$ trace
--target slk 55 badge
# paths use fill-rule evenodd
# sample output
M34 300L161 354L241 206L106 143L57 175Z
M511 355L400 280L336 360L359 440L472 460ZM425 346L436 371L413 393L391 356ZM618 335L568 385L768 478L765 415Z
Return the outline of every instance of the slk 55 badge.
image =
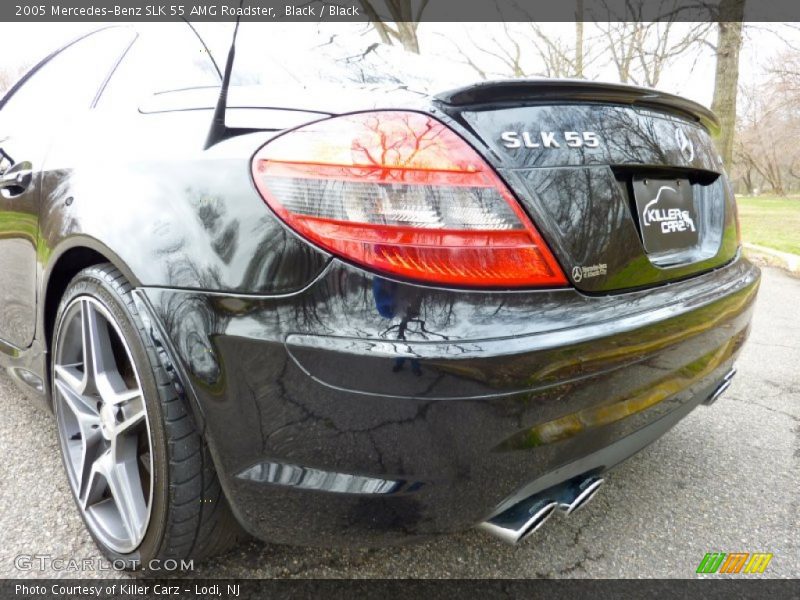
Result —
M587 147L592 148L599 147L600 140L596 132L578 132L574 131L556 132L550 132L542 131L535 133L527 131L503 131L500 136L504 146L511 149L524 147L529 148L560 148L562 143L571 148Z

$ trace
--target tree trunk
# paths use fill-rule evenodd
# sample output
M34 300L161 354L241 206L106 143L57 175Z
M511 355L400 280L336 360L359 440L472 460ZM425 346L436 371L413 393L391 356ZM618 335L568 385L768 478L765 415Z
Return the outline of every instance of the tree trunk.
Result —
M575 21L576 31L575 60L575 72L574 76L578 78L584 78L584 0L577 0L576 17L576 23Z
M417 30L421 16L429 0L424 0L418 5L416 15L411 0L386 0L386 6L395 25L394 29L386 22L382 20L380 15L372 4L370 0L360 0L360 4L364 9L366 15L379 35L382 43L392 45L397 41L401 44L406 51L419 54L420 50Z
M742 43L742 34L745 0L721 0L719 7L718 37L716 71L714 95L711 108L719 117L721 130L716 140L726 170L730 171L732 164L736 117L739 70L739 56Z
M378 33L382 43L389 45L391 45L391 39L389 36L386 25L381 21L379 16L369 1L370 0L362 0L361 5L364 9L367 16L373 27Z
M754 196L754 186L752 178L752 173L750 169L746 169L742 177L742 180L745 186L746 192L748 196Z
M397 32L399 40L405 50L411 52L418 54L420 53L419 43L417 33L418 22L397 22Z

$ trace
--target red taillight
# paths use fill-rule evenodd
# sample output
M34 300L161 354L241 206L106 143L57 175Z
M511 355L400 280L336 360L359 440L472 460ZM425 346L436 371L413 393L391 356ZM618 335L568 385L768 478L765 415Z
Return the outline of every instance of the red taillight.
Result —
M435 118L417 113L388 111L356 114L325 120L299 128L268 143L254 156L253 179L266 202L294 231L326 250L369 269L406 278L450 285L501 287L565 286L566 278L538 232L503 183L479 155L462 139Z

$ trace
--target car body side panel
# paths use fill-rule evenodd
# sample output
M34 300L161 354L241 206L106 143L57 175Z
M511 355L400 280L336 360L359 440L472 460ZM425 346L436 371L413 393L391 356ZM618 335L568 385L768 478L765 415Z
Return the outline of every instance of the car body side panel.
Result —
M0 141L0 149L3 153L4 169L13 164L18 168L26 163L34 172L29 187L20 193L16 190L0 190L0 272L4 280L0 284L0 342L4 341L21 350L31 345L35 332L38 233L39 225L40 180L37 172L40 167L46 145L40 137L22 138L15 132ZM9 123L3 121L0 125L0 137L8 133Z
M383 543L473 526L555 471L573 477L577 468L604 470L641 447L627 438L665 419L670 423L713 392L715 383L729 370L746 337L760 274L741 257L734 264L693 279L642 292L595 297L568 290L533 293L451 292L387 281L336 261L314 285L296 295L261 299L147 288L141 290L152 316L185 372L205 416L206 432L229 498L247 529L266 539L306 544ZM394 310L387 312L385 294L391 295ZM614 461L602 452L614 445Z
M277 220L255 191L250 178L250 156L271 134L255 134L235 139L203 153L202 142L210 111L191 111L141 117L118 122L113 114L98 115L87 124L59 138L48 159L44 181L42 246L53 253L75 236L94 238L100 245L112 248L139 284L255 294L284 293L302 288L321 271L329 257L300 241Z
M12 340L0 341L0 363L22 376L23 389L47 395L45 301L52 276L70 250L86 247L114 263L134 285L146 285L248 294L284 294L301 289L321 274L331 257L300 240L279 221L259 197L250 178L251 154L275 133L257 133L230 140L204 152L202 147L212 111L183 111L153 115L130 115L99 111L64 124L52 142L46 157L38 165L41 175L37 204L26 207L23 238L19 225L4 213L0 229L9 229L0 245L5 245L14 226L14 248L25 255L9 251L5 256L13 259L13 269L5 271L15 289L25 289L25 313L21 303L8 302L4 317L14 316L26 330ZM271 121L281 126L280 110Z

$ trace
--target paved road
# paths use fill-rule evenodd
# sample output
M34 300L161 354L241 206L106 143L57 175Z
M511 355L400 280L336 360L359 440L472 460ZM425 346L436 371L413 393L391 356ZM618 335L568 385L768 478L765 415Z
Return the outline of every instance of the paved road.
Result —
M596 500L572 518L555 517L523 547L510 548L476 531L442 538L425 544L382 550L329 551L248 543L197 569L196 576L220 577L691 577L706 551L774 552L767 576L800 577L800 281L770 268L765 274L751 338L739 362L739 374L730 391L711 408L699 408L661 440L614 471ZM56 572L20 572L13 567L15 555L43 553L62 558L99 556L74 509L58 456L53 422L46 413L31 406L3 374L0 385L0 577L55 576ZM101 572L86 576L109 576Z

